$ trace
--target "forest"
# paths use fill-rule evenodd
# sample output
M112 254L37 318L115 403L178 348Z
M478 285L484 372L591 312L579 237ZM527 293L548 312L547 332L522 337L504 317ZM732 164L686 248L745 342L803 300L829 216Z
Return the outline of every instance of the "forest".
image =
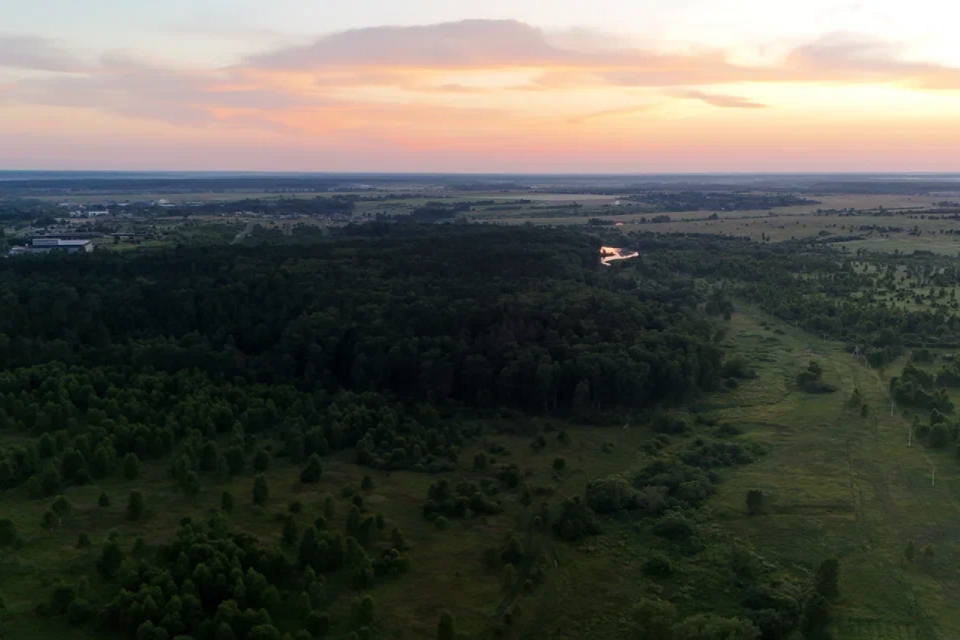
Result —
M486 623L465 622L477 637L521 637L530 631L519 600L546 582L554 545L580 545L623 520L658 541L642 572L651 583L682 580L679 565L722 562L715 579L734 571L734 596L709 610L648 596L629 609L629 633L641 638L750 640L785 638L800 628L812 639L827 632L839 568L824 559L814 580L792 576L739 543L732 550L713 533L706 504L730 468L753 464L768 452L762 442L742 440L737 425L683 413L692 403L756 375L742 361L726 357L722 343L733 306L722 278L736 272L745 297L768 277L777 252L702 238L634 237L629 242L645 256L610 269L599 266L601 238L570 229L405 223L353 225L329 235L254 234L243 246L194 246L138 252L31 257L0 262L0 437L0 489L11 508L0 509L0 544L9 559L63 535L79 516L96 524L99 513L116 513L124 527L158 519L157 483L194 502L216 498L216 507L178 517L149 544L140 534L132 545L94 525L79 532L75 547L86 561L16 608L15 629L31 629L28 616L105 635L140 640L249 640L400 637L394 618L380 613L376 586L403 580L434 553L403 533L413 515L441 532L477 521L511 523L505 535L488 536L476 564L499 576L508 599ZM579 491L555 493L574 464L572 439L633 422L643 425L642 466L613 473L603 464L576 479ZM371 494L378 483L423 487L401 515L383 513ZM341 485L338 499L308 493L344 462L362 469L362 483ZM550 456L542 475L522 466L501 439L527 437L531 453ZM434 638L473 637L445 610L438 619L414 621ZM811 251L810 266L835 275L839 291L853 276ZM262 510L291 489L298 488L287 509L266 517ZM765 512L761 491L746 497L750 514ZM264 532L263 518L277 523L279 544ZM39 523L28 526L19 514L40 508ZM238 482L253 482L247 498L233 494ZM617 446L606 440L597 455L614 456ZM697 279L709 272L721 278L706 286ZM92 490L94 506L75 502Z

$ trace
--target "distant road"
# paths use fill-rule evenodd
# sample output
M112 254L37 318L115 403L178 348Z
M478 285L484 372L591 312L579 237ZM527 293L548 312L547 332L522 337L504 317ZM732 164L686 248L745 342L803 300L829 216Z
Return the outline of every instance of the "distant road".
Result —
M255 224L251 222L246 224L245 228L237 234L231 242L232 245L239 244L251 233L254 228Z

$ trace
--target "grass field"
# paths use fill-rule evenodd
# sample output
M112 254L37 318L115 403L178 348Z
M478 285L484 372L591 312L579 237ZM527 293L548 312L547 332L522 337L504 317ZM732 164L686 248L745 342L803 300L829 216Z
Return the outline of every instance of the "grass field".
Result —
M810 570L813 559L839 553L842 565L840 638L855 640L881 638L954 638L960 636L958 581L954 568L960 559L957 535L960 531L960 470L952 453L929 451L920 446L907 447L907 422L899 410L891 416L887 386L890 375L899 374L900 364L880 372L870 369L833 343L816 340L773 321L767 326L785 331L780 336L761 326L754 317L737 314L731 336L737 348L749 354L758 367L759 379L743 384L731 406L716 407L718 414L743 426L772 445L771 453L759 463L736 471L712 504L717 514L734 533L752 541L759 550L802 571ZM819 361L826 371L825 379L840 389L827 397L798 392L792 378L811 359ZM774 497L770 515L751 518L741 516L743 493L756 486ZM859 388L871 410L865 419L844 406L854 388ZM903 553L912 540L918 550L930 545L935 556L907 563Z

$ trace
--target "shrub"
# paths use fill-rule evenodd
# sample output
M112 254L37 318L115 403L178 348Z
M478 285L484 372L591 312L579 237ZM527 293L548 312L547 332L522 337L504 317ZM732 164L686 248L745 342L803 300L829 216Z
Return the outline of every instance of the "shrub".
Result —
M671 540L680 541L689 539L696 534L696 525L680 513L676 512L670 512L659 519L653 528L654 533L659 536Z
M136 454L132 453L128 453L124 458L123 473L124 477L128 480L132 480L138 478L140 474L140 461Z
M476 454L473 461L473 469L478 471L482 471L487 469L488 465L488 457L485 452L481 451Z
M554 532L564 540L573 541L578 540L586 536L600 534L601 530L597 523L593 513L587 505L582 502L577 496L572 500L565 500L562 506L561 512L552 525Z
M124 558L123 553L118 544L115 540L109 540L104 546L96 565L99 574L105 578L112 578L120 568Z
M671 561L667 556L657 553L648 558L644 565L644 571L647 575L655 577L669 577L673 572L673 567Z
M765 508L765 497L761 489L750 489L746 495L746 502L747 510L750 515L759 515L763 513Z
M226 513L232 513L234 506L234 501L233 497L231 493L227 491L223 491L221 498L221 509Z
M144 499L142 493L139 491L130 491L126 512L129 520L134 521L138 520L144 515L145 507Z
M323 473L320 457L315 453L310 456L307 466L301 471L300 478L301 483L318 483Z
M253 504L258 505L263 505L267 500L269 496L269 487L266 479L263 474L258 474L255 478L252 493Z
M0 519L0 546L13 546L16 542L18 537L16 527L13 521L9 518Z

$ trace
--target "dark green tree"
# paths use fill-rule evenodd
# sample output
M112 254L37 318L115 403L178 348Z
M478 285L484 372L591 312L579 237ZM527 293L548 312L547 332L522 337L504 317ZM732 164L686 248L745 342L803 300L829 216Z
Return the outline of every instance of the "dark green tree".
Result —
M123 472L124 477L128 480L132 480L138 478L140 474L140 466L141 468L140 460L136 454L132 453L129 453L124 457Z
M307 466L301 471L300 480L303 483L318 483L322 475L322 466L320 457L315 453L310 456Z
M834 558L829 558L821 562L817 567L815 579L815 589L818 594L829 600L835 598L839 595L839 578L840 568L838 559Z
M127 505L126 512L128 520L134 521L139 520L142 518L145 512L145 502L142 492L134 490L130 492Z
M253 503L256 505L262 505L269 499L269 487L266 479L263 474L258 474L255 478L252 491Z
M109 540L105 544L99 557L96 564L97 570L100 575L108 579L113 577L119 571L125 556L116 540Z

